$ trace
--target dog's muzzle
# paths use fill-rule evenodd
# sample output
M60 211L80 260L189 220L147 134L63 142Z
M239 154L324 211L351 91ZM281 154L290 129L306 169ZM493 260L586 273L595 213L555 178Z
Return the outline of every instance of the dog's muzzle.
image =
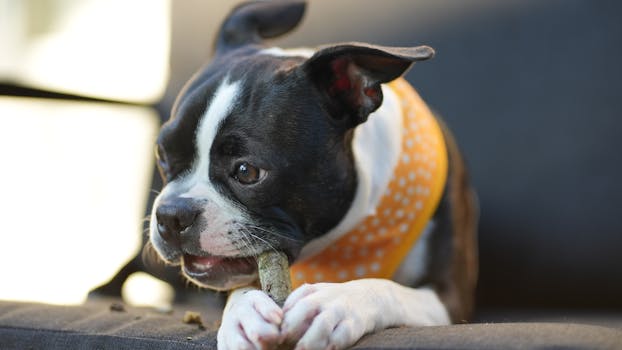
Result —
M198 285L219 290L231 289L241 285L250 283L256 279L257 267L254 257L226 256L212 254L202 249L201 242L201 236L208 224L202 216L202 209L199 202L194 199L177 197L173 199L160 201L157 205L154 215L155 223L151 228L156 237L152 237L153 245L163 259L169 263L181 265L182 271L185 276ZM218 232L219 237L227 236L227 232Z

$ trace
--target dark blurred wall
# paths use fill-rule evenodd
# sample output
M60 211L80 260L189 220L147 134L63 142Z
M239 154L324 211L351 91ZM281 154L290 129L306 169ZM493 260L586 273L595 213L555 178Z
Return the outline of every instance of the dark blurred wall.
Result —
M431 45L438 51L433 61L418 63L407 76L433 108L439 111L454 131L469 162L472 176L481 200L481 273L479 298L482 305L622 306L622 159L622 1L536 0L515 1L471 0L401 1L342 0L338 1L311 1L305 21L294 34L275 43L281 46L301 46L353 40L389 45ZM173 2L172 82L161 108L168 109L176 92L210 53L212 39L219 24L234 2L210 2L199 0Z

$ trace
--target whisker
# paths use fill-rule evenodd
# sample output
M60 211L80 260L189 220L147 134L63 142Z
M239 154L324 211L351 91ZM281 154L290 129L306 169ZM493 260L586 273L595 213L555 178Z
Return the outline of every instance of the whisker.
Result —
M256 230L264 232L274 236L282 238L296 242L302 242L302 240L290 237L286 235L280 233L275 230L271 230L260 226L249 224L250 225L246 225L246 227L256 229Z
M161 266L170 266L173 265L160 258L158 254L150 241L147 241L143 247L141 253L141 258L144 265L149 269L157 270Z
M243 231L248 235L253 238L264 243L272 250L277 251L277 250L273 245L273 244L266 240L252 233L248 228L249 227L242 227Z
M253 238L249 236L247 232L240 231L242 234L241 238L245 248L249 251L253 251L253 241L250 239Z
M243 243L243 247L247 250L249 251L253 251L253 242L251 241L251 237L249 237L249 233L245 228L245 227L236 222L235 224L234 222L234 228L241 233L241 242Z
M253 252L254 256L257 252L257 248L253 248L257 245L252 243L261 242L262 242L269 246L272 249L272 245L268 242L262 239L248 230L249 229L245 229L242 231L244 235L250 243L251 244L248 244L249 251Z

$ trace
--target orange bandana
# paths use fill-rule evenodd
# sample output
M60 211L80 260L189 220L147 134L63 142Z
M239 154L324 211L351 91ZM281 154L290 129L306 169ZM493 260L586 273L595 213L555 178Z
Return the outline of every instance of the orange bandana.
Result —
M441 129L430 110L411 86L401 78L390 83L389 87L395 92L402 103L404 122L402 153L389 184L378 205L375 215L369 215L352 230L346 233L322 252L291 265L292 284L294 289L304 283L323 282L342 282L363 278L380 278L391 279L400 265L420 236L437 207L443 192L447 174L447 154Z

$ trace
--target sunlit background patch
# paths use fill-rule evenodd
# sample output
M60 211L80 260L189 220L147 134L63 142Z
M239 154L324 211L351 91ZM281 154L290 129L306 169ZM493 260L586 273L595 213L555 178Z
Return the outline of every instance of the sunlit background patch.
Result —
M170 40L170 0L0 0L0 77L5 80L46 90L127 102L152 103L160 98L167 84Z
M89 290L111 278L117 270L139 251L147 198L152 180L153 146L159 125L158 113L150 106L160 99L167 83L170 37L170 4L168 0L0 0L0 80L29 88L113 101L100 102L0 96L0 195L0 271L3 281L0 285L0 299L34 301L62 304L76 304L84 301ZM158 299L149 295L160 286L140 275L132 285L143 286L145 299Z

